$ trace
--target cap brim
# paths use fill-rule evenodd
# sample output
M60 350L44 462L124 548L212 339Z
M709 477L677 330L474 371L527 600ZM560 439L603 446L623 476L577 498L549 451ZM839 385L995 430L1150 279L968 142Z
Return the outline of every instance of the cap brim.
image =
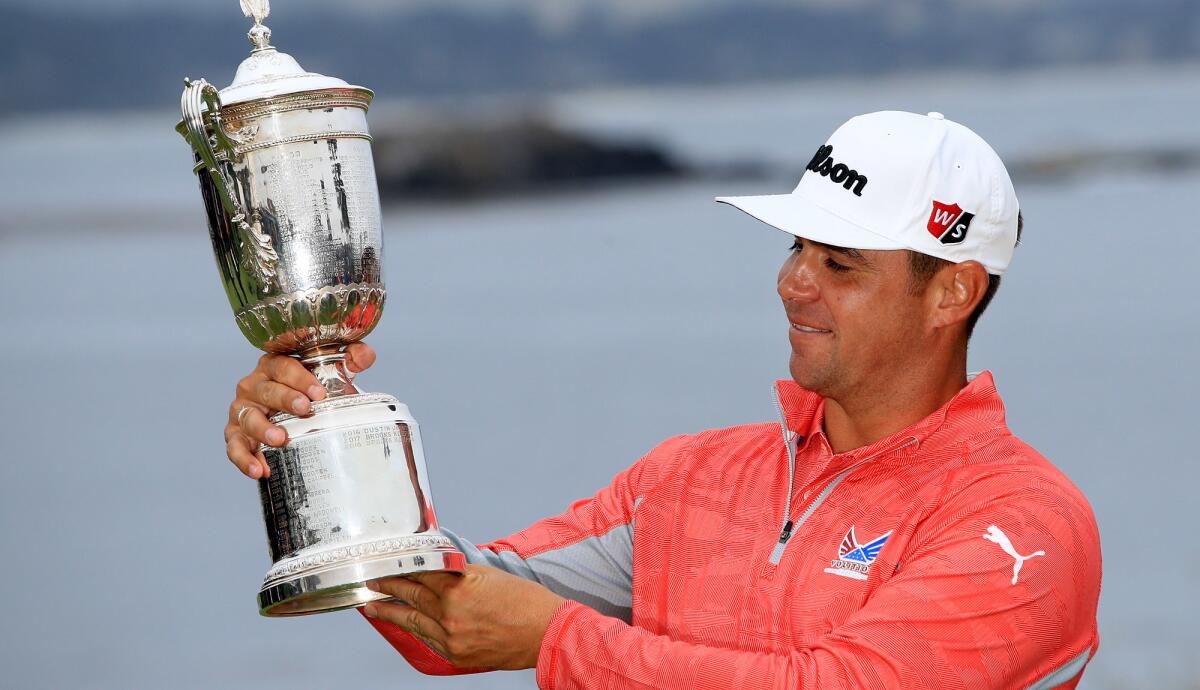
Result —
M894 250L908 248L903 245L842 218L795 194L726 197L716 197L715 201L730 205L769 225L799 237L829 245L862 250Z

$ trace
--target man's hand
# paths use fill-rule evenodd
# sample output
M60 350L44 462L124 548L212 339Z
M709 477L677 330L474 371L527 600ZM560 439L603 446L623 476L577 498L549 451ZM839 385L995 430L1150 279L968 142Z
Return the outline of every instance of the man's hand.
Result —
M543 637L552 617L564 599L538 584L487 566L469 564L462 576L444 572L430 572L383 579L368 584L369 588L408 603L374 602L363 607L367 616L390 622L413 634L458 667L515 670L535 667Z
M294 357L268 354L262 356L253 372L238 382L234 399L229 408L227 423L224 432L229 459L249 478L258 479L269 475L269 468L260 449L260 443L279 448L287 443L287 434L283 428L270 423L269 416L278 411L285 411L302 416L311 413L311 402L325 398L325 391L314 376ZM364 343L354 343L346 349L346 366L353 373L361 372L373 364L376 357L374 350Z

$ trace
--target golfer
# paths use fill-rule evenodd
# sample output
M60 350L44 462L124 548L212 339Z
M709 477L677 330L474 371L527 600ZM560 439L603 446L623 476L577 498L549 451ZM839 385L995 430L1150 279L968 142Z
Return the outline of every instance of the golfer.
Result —
M503 540L479 546L457 539L471 563L465 574L427 573L378 581L371 586L406 603L370 603L362 610L377 630L418 670L434 674L534 667L541 688L1009 688L1074 688L1098 644L1096 614L1101 578L1100 542L1092 511L1081 492L1045 458L1010 432L992 373L967 374L967 343L1014 253L1023 224L1013 186L998 155L975 132L936 113L879 112L852 118L818 148L792 194L718 199L796 237L776 284L789 329L791 379L775 385L779 420L668 438L590 498ZM238 387L226 432L228 457L252 479L268 471L257 444L284 445L287 435L266 418L271 410L305 411L323 392L297 359L266 355ZM374 350L358 343L349 349L350 368L358 372L374 363Z

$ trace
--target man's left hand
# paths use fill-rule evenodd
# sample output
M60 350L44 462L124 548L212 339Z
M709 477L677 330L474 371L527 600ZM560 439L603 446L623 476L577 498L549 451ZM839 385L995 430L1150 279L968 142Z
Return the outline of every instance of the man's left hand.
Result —
M462 575L444 572L426 572L378 580L368 584L372 590L388 594L401 602L373 602L363 607L366 616L393 623L414 635L458 667L515 670L535 667L544 635L552 617L564 599L539 584L488 566L468 565Z

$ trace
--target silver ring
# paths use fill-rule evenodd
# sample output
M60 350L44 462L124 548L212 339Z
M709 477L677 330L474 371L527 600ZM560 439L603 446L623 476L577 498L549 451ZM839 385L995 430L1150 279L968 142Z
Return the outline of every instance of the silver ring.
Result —
M246 413L250 411L251 407L243 405L239 410L236 416L236 423L240 426L242 423L243 418Z

